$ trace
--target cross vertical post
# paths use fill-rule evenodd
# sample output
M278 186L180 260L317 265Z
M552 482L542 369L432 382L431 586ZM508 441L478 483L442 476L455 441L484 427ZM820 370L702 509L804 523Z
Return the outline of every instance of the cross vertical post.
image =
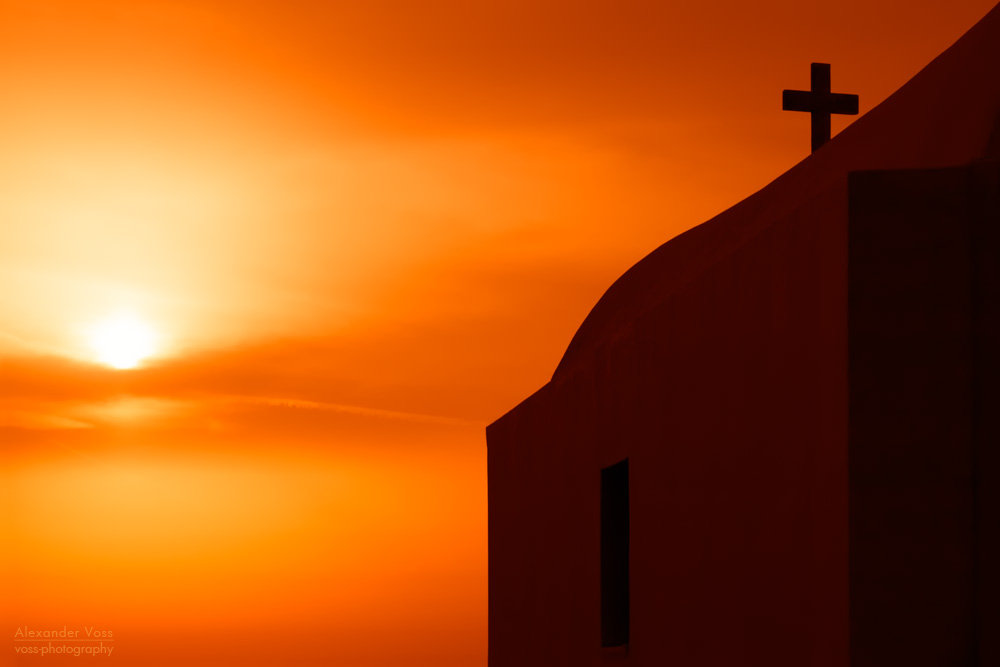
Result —
M859 110L859 99L857 95L831 93L831 65L826 63L811 63L811 91L783 90L783 110L807 112L811 114L811 128L812 150L814 152L831 139L831 114L857 115Z
M831 112L817 104L811 112L811 126L812 148L813 152L831 139ZM831 91L831 64L811 63L811 92L816 96L822 96L829 95Z

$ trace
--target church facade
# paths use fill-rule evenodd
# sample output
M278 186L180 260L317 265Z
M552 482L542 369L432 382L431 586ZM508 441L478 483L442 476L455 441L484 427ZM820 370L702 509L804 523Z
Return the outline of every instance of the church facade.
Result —
M891 97L767 187L724 213L661 246L622 276L599 301L578 331L549 383L488 427L489 523L489 659L491 667L633 665L841 667L1000 666L1000 146L1000 7Z

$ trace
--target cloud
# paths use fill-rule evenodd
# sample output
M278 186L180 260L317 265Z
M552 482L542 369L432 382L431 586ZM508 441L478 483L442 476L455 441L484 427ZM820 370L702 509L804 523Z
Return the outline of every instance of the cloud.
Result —
M379 419L385 419L442 424L458 424L462 425L477 424L475 420L407 412L380 409L361 406L321 402L289 398L263 397L230 397L229 400L239 403L305 410L313 410L343 414L363 416Z
M47 430L82 429L93 428L90 423L48 412L36 412L13 410L9 406L0 412L0 428L34 430Z

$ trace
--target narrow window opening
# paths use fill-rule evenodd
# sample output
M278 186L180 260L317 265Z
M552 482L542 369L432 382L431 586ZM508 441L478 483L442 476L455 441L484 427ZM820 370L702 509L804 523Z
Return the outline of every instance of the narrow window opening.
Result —
M627 645L629 638L629 479L628 458L601 470L601 615L602 647Z

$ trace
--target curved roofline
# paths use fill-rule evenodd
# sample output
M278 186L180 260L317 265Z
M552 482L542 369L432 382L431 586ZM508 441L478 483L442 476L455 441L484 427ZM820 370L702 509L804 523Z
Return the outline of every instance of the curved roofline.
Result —
M713 218L682 233L655 249L616 280L598 301L575 334L554 373L554 380L588 357L615 332L616 323L630 321L651 305L658 303L786 213L834 187L845 187L848 172L862 170L959 166L979 159L1000 157L1000 80L995 71L1000 61L1000 5L996 5L985 17L893 94L841 132L828 143L778 177L775 181Z

